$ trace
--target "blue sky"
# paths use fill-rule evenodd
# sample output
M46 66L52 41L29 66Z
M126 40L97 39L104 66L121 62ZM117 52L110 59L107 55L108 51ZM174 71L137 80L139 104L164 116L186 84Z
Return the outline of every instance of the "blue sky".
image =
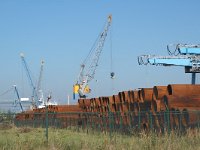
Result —
M113 19L111 30L112 36L108 35L99 63L94 80L89 83L92 91L91 97L111 95L116 94L120 91L144 87L152 87L155 85L165 85L175 83L190 83L191 74L184 74L184 68L178 67L169 67L139 66L137 62L137 56L147 54L167 55L166 45L174 43L182 43L199 44L200 27L199 10L200 2L197 0L188 1L190 0L156 0L146 1L142 0L138 1L132 0L123 1L115 0L44 0L8 0L0 0L0 17L1 21L0 26L0 65L1 69L0 84L0 89L1 93L8 89L14 84L16 84L22 97L27 97L31 95L29 84L20 59L19 53L23 52L35 80L38 78L41 58L45 60L44 72L42 84L43 90L47 93L51 91L54 99L61 103L67 103L67 95L72 96L72 87L78 75L81 63L87 55L90 49L101 30L105 22L108 15L112 13ZM110 78L110 44L112 40L113 60L113 70L117 76L112 82ZM197 75L197 82L200 80ZM11 96L3 98L10 98Z

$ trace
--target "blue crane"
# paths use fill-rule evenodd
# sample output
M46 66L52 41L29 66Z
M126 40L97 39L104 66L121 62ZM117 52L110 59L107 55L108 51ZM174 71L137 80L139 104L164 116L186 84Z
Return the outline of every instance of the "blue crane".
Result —
M23 109L21 101L18 90L16 86L17 85L13 85L15 93L16 93L18 102L19 102L20 107L22 112L25 110Z
M169 56L165 56L147 55L142 55L138 57L138 61L139 65L145 65L149 64L151 65L170 66L180 66L185 67L185 73L192 73L192 79L191 83L194 84L195 84L196 77L196 73L200 73L200 45L179 44L178 44L177 43L175 50L172 52L171 53L170 46L167 46L167 51L168 49Z
M32 91L32 99L33 107L38 107L39 103L39 102L38 99L39 101L38 97L35 84L34 85L32 77L30 71L30 70L28 66L23 53L20 54L21 58L23 64L28 78Z
M14 103L10 101L4 101L2 102L1 100L1 104L8 104L12 103L16 105L19 103L22 113L24 110L21 102L21 98L20 98L18 90L16 85L13 85L11 88L1 94L0 93L0 97L5 95L9 93L10 91L14 90L15 93L17 97L17 100L14 100Z

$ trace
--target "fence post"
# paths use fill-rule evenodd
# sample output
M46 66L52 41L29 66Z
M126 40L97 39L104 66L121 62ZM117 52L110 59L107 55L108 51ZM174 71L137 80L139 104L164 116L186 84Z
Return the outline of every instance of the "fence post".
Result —
M131 111L128 111L129 124L129 128L132 129L132 115Z
M93 131L93 133L95 128L94 119L94 114L96 113L92 112L91 111L92 115L91 117L92 125L91 124L92 128L91 128Z
M111 139L111 115L109 110L108 112L108 119L109 127L109 131L110 141Z
M35 112L33 112L33 128L35 128L35 119L36 117Z
M180 117L178 118L179 120L180 127L180 131L182 131L182 114L183 113L179 112Z
M100 116L101 116L99 112L97 112L98 116L98 128L99 134L101 132L101 128L102 120Z
M123 123L121 114L122 113L118 112L119 113L120 123L120 130L121 132L123 127L122 123Z
M48 106L46 104L46 120L45 118L46 122L46 130L45 137L46 135L46 140L48 143Z
M171 110L167 109L167 123L168 129L168 133L169 135L171 131L170 124L170 111Z
M162 112L164 113L164 131L166 131L166 111Z
M141 126L141 115L139 110L138 112L138 127L140 130Z
M153 113L149 112L150 116L150 129L153 130L153 125L152 114Z
M200 126L200 111L197 111L198 121L198 130Z

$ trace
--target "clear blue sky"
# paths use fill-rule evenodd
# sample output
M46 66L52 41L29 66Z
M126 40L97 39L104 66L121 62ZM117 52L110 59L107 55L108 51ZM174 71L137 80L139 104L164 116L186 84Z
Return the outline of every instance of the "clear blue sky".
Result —
M137 56L144 54L148 54L167 55L166 44L180 43L199 44L200 26L199 9L200 1L196 0L156 0L146 1L142 0L138 1L132 0L123 1L115 0L16 0L0 0L0 17L1 21L0 26L0 65L1 70L0 83L0 94L9 88L14 84L17 84L21 95L26 97L31 95L29 84L18 53L23 52L31 70L36 79L38 78L40 62L41 58L45 60L44 74L42 84L44 92L52 91L53 99L63 103L67 102L67 95L72 96L72 87L78 75L81 63L87 55L91 47L101 30L109 14L113 15L112 34L113 60L113 70L117 76L112 84L110 77L110 35L108 35L94 80L90 83L93 93L91 96L103 96L117 94L119 91L133 89L140 87L152 87L155 85L166 85L172 83L190 83L190 75L184 73L184 68L178 67L169 67L139 66L137 62ZM113 92L112 85L115 87Z

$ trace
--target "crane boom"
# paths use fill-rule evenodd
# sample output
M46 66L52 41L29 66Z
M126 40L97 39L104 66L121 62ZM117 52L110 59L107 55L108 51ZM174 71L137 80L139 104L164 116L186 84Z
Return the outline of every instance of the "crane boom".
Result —
M15 95L16 93L17 99L18 100L14 100L14 104L17 104L17 101L19 103L22 113L24 110L22 106L21 99L19 95L19 93L16 85L13 85L12 87L1 94L0 95L1 96L5 95L5 94L9 93L9 92L14 90ZM5 102L1 102L1 104L9 104L12 102L10 101L3 101Z
M145 64L143 65L149 64L154 65L171 66L183 66L194 67L198 64L200 64L200 57L196 56L190 57L192 56L163 56L147 55L141 55L143 56L139 56L138 59L140 65Z
M44 62L42 59L41 63L40 72L37 86L37 90L41 90L41 83L43 74Z
M21 58L21 59L25 69L29 82L32 89L32 99L34 107L37 107L39 105L38 101L38 97L36 89L36 87L33 82L30 72L29 68L26 61L23 53L20 54Z
M17 85L13 85L15 92L16 93L19 104L22 111L23 112L24 111L22 106L19 94L18 90L16 86Z
M43 92L41 88L41 85L43 73L44 64L44 60L41 61L40 72L37 86L37 90L38 94L37 94L39 97L39 101L43 101L42 102L44 101Z
M110 25L111 25L112 17L113 16L109 15L105 26L103 30L99 35L93 46L88 55L84 61L81 65L81 67L77 82L77 84L75 84L79 86L79 88L78 92L80 97L85 97L86 90L85 92L85 90L88 84L94 77L98 64L101 53L103 49L103 48L107 35ZM90 92L90 89L89 91L86 92Z
M148 55L143 55L138 57L138 61L139 65L145 65L149 64L152 65L171 66L181 66L185 67L185 73L192 73L192 84L195 84L195 73L200 73L200 45L191 45L183 44L179 44L175 47L177 48L174 50L179 52L175 55L174 56L175 52L173 53L169 53L173 55L168 56L164 56Z

